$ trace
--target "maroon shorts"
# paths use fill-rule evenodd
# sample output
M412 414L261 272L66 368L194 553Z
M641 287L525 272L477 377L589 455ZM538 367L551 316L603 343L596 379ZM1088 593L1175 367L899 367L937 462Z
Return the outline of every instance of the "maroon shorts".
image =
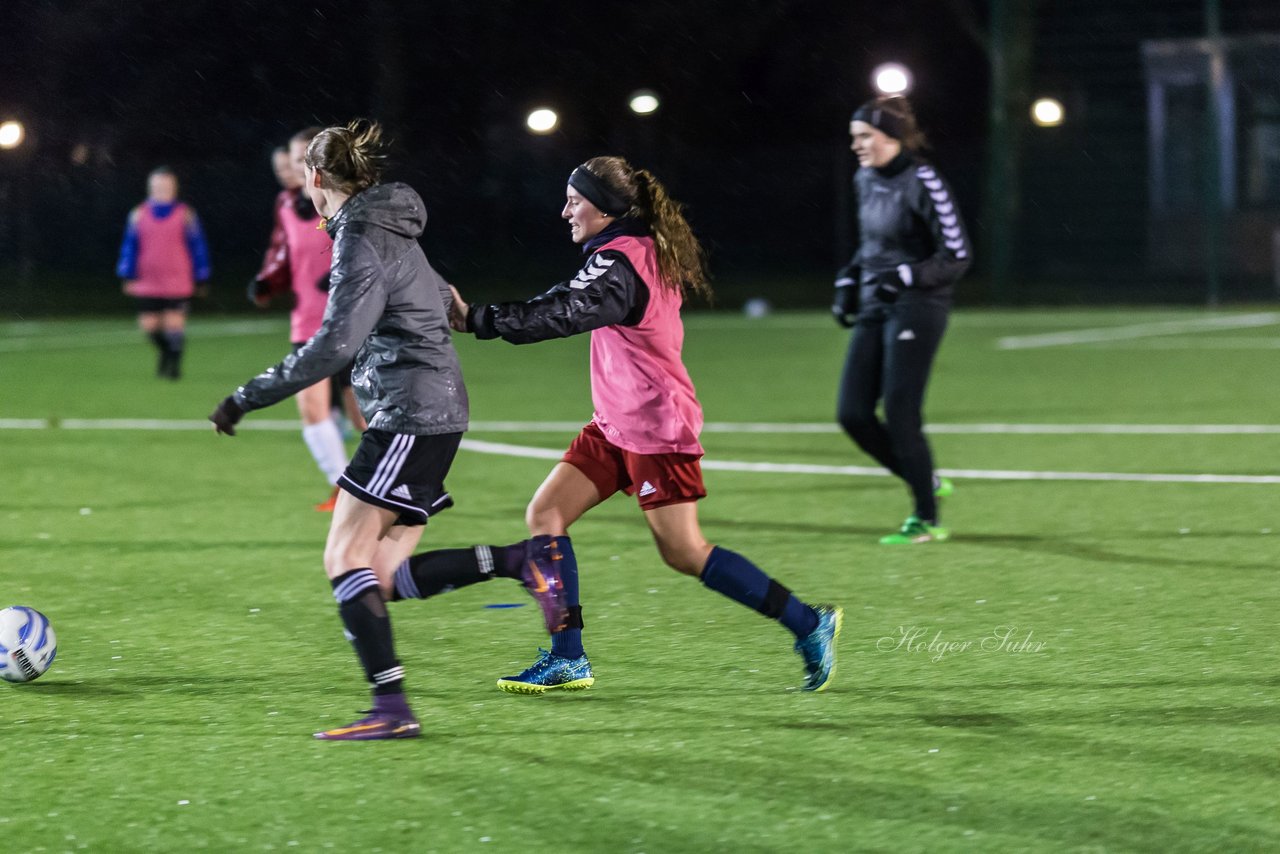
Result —
M561 459L583 472L595 485L602 500L619 491L637 496L641 510L650 510L669 505L695 501L706 496L698 454L669 453L661 454L641 454L622 449L609 442L594 422L584 427Z

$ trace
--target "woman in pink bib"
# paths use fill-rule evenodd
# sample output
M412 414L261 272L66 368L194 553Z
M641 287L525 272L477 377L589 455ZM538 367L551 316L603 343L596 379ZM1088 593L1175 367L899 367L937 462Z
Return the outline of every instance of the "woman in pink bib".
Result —
M596 157L582 164L570 174L562 216L569 223L571 240L583 247L586 262L573 278L526 302L467 305L455 289L450 321L456 330L523 344L590 332L590 370L594 415L534 495L525 513L531 540L513 546L435 551L411 557L397 571L393 598L422 598L499 575L513 578L521 559L533 566L535 583L526 585L543 606L553 647L521 674L498 680L501 690L525 694L590 688L595 678L583 646L576 560L568 532L573 522L618 491L636 497L665 564L700 580L709 588L782 623L793 635L805 668L804 690L823 691L832 677L842 608L807 605L744 556L707 542L700 529L695 503L706 495L700 464L702 411L681 356L684 330L679 312L686 292L710 296L703 251L674 199L653 175L618 157Z
M139 313L139 326L159 351L157 376L177 380L181 374L181 362L185 344L185 323L191 297L196 291L196 282L205 283L210 275L208 248L195 210L178 200L178 180L168 167L158 167L148 176L148 199L130 211L117 265L117 274L123 281L123 293L135 298Z
M333 244L322 223L322 219L302 188L303 161L308 145L322 130L315 126L294 134L287 147L273 152L273 168L283 190L276 197L273 230L262 268L250 284L250 297L261 309L268 306L273 295L291 294L293 304L290 316L290 340L295 353L319 330L328 302L329 278ZM303 440L330 487L329 497L314 506L318 512L332 512L337 501L338 480L349 462L341 430L333 409L341 405L355 430L363 432L367 425L356 403L351 387L351 367L350 363L333 376L298 392L295 396L301 420Z

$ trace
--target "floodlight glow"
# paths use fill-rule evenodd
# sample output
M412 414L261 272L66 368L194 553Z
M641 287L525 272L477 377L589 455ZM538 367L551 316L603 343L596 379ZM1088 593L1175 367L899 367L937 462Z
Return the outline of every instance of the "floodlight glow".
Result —
M10 149L15 148L20 145L25 135L25 130L21 122L10 120L0 123L0 148Z
M559 118L556 112L549 108L539 108L530 112L526 120L526 125L529 131L535 134L544 135L553 132L559 124Z
M885 63L875 68L872 73L872 82L875 90L884 95L905 95L910 91L912 84L912 75L906 67L896 63Z
M1064 107L1058 100L1051 98L1040 98L1033 103L1031 109L1032 120L1039 127L1055 127L1061 125L1064 120Z
M656 94L650 90L640 90L630 95L629 106L634 113L641 115L648 115L653 113L659 108L660 104L659 100Z

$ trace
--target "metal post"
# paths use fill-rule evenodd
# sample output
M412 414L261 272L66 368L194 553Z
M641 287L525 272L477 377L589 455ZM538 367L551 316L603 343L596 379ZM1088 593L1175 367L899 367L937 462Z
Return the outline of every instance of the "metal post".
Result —
M1009 173L1012 144L1009 111L1009 0L990 0L990 31L989 54L991 78L985 214L987 221L985 248L989 258L987 263L991 282L992 295L997 302L1003 301L1008 292L1012 262L1010 178Z
M1203 198L1205 209L1205 229L1207 302L1210 307L1217 307L1221 301L1221 289L1223 250L1223 183L1224 171L1222 167L1224 106L1221 101L1224 94L1226 71L1221 35L1220 0L1204 0L1205 24L1208 43L1208 67L1206 101L1206 162Z

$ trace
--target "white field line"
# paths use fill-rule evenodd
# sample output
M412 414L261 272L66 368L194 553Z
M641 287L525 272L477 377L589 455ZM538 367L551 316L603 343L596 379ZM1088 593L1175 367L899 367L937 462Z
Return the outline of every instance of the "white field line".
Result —
M1263 435L1280 434L1280 424L1197 424L1177 425L1159 424L1149 425L1127 424L1021 424L999 423L926 424L925 431L929 433L960 435L1010 434L1027 435ZM703 425L703 433L746 434L834 434L842 432L837 425L828 423L793 423L709 422ZM470 426L473 432L578 432L586 422L557 421L473 421Z
M965 435L1280 435L1280 424L1026 424L1004 423L927 424L925 431L936 434ZM76 430L209 430L211 426L207 420L139 419L12 419L0 418L0 429L47 429L53 427ZM703 433L740 434L836 434L840 432L838 425L821 423L792 423L710 422L703 427ZM471 432L576 433L585 425L585 421L472 421ZM292 431L301 429L297 420L275 420L254 418L243 425L250 430Z
M1280 475L1244 475L1081 472L953 469L939 469L943 476L971 479L1002 480L1088 481L1228 484L1280 484ZM55 422L45 419L0 419L0 429L147 430L211 430L211 425L205 420L118 419L65 419ZM877 467L711 460L703 460L703 468L714 471L851 476L889 476L888 472ZM562 450L467 439L463 439L462 448L473 452L532 459L559 460ZM250 429L293 431L300 429L297 421L258 419L246 425ZM1046 426L1042 425L984 425L990 427ZM1198 425L1204 427L1235 427L1251 425ZM579 429L575 422L563 422L572 430ZM508 425L522 422L494 422ZM472 428L481 429L482 421ZM1093 425L1115 427L1128 425Z
M1076 330L1025 336L1013 336L998 338L997 349L1026 349L1105 342L1229 329L1257 328L1280 323L1280 313L1264 312L1250 314L1190 319Z
M1104 342L1090 349L1125 350L1269 350L1280 349L1280 337L1235 337L1218 336L1212 337L1204 336L1193 338L1182 337L1168 338L1155 338L1127 341Z
M142 333L135 328L96 329L76 332L69 330L63 334L50 335L45 332L26 332L25 324L15 332L10 332L0 339L0 352L22 352L34 350L64 349L78 349L146 343ZM212 338L249 336L280 332L285 330L286 324L278 320L263 319L225 322L191 323L188 328L191 334Z
M1100 472L1067 472L1000 470L938 469L940 475L965 479L1012 480L1143 482L1235 484L1280 484L1280 475L1156 474ZM704 460L701 465L705 470L758 473L860 476L889 476L890 472L876 467L747 462L716 460ZM563 451L550 449L464 439L461 448L474 452L536 459L559 460Z

